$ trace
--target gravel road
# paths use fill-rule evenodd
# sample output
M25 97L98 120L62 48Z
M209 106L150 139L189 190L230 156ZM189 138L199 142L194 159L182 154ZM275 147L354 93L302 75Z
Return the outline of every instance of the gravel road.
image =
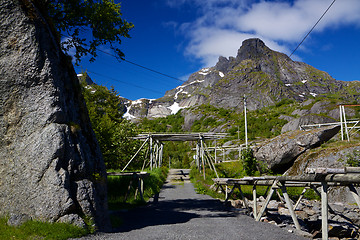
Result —
M115 213L125 221L122 226L113 233L100 233L82 238L83 240L94 239L98 240L109 239L127 239L131 240L150 239L208 239L225 239L229 240L234 239L252 239L276 240L285 239L305 239L269 223L255 222L254 219L244 214L240 211L232 208L225 207L221 202L206 195L196 194L193 185L188 181L180 182L173 182L168 179L167 183L163 186L157 203L151 203L146 206L125 212L121 212Z

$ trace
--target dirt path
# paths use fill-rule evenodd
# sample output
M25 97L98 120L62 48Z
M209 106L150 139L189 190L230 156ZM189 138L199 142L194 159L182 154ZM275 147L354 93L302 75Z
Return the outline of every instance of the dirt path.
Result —
M305 239L278 227L267 223L255 222L253 218L243 214L239 210L225 207L220 201L205 195L201 195L196 193L193 186L188 179L187 174L188 170L170 170L168 181L163 187L160 193L158 203L152 203L142 207L126 212L121 212L115 213L124 220L124 224L113 233L99 233L94 236L89 236L82 239L165 239L205 239L209 240L216 239L242 239L246 240L261 239L267 240L294 239ZM185 181L184 182L176 181L171 181L182 177Z

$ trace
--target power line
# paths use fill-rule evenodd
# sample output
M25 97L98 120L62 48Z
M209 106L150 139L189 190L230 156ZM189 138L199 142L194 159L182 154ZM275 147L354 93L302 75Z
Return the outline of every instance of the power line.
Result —
M300 46L310 34L315 28L322 19L332 6L335 2L337 0L333 0L333 1L322 15L315 24L306 35L293 51L289 56L290 58Z
M186 82L186 81L161 72L144 66L129 60L123 59L122 59L123 61L136 66L144 69L155 73L161 75L178 81L182 83ZM97 51L101 52L110 56L111 56L115 57L120 63L120 61L116 55L109 53L100 49L97 49ZM61 36L69 38L70 37L62 34L61 35Z
M163 76L179 81L183 83L184 82L186 81L180 79L164 73L158 71L144 66L128 60L124 59L122 59L123 61L136 66L147 70ZM116 55L103 51L99 49L97 50L105 54L115 57L117 59L119 58Z
M92 71L86 71L89 73L100 76L106 78L107 78L114 81L129 85L135 87L140 88L145 90L155 92L153 93L163 94L162 92L154 90L149 88L145 88L145 87L134 84L128 82L122 81L112 77L104 75L104 74L97 73Z

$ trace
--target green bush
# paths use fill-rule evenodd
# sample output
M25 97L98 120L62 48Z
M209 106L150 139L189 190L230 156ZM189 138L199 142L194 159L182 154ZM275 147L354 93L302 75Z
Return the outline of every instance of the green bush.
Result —
M243 167L246 174L246 175L251 176L253 176L255 173L257 169L257 164L256 159L253 154L253 150L250 148L243 148L241 152L241 159L243 163Z

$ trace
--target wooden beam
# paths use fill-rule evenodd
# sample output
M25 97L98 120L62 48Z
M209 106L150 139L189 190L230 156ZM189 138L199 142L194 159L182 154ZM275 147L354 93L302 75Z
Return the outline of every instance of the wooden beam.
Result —
M296 210L296 209L303 197L307 190L308 188L309 190L309 187L305 187L299 197L298 200L294 206L294 210Z
M328 187L326 181L322 182L321 193L321 203L322 221L322 238L323 240L327 240L328 238Z
M129 161L126 166L122 169L122 173L132 161L137 155L146 143L148 140L147 138L146 140L141 146L138 150Z
M287 207L294 223L297 230L301 230L301 228L297 218L295 214L295 212L292 204L288 194L285 186L283 185L281 185L281 187L282 193L285 199Z
M256 219L257 213L257 198L256 189L256 185L253 185L253 214L255 219Z
M273 184L266 199L264 204L260 210L259 214L256 216L255 220L258 221L262 218L261 217L265 211L267 207L267 205L268 205L275 190L274 188L277 184L278 181L276 180L274 180Z

